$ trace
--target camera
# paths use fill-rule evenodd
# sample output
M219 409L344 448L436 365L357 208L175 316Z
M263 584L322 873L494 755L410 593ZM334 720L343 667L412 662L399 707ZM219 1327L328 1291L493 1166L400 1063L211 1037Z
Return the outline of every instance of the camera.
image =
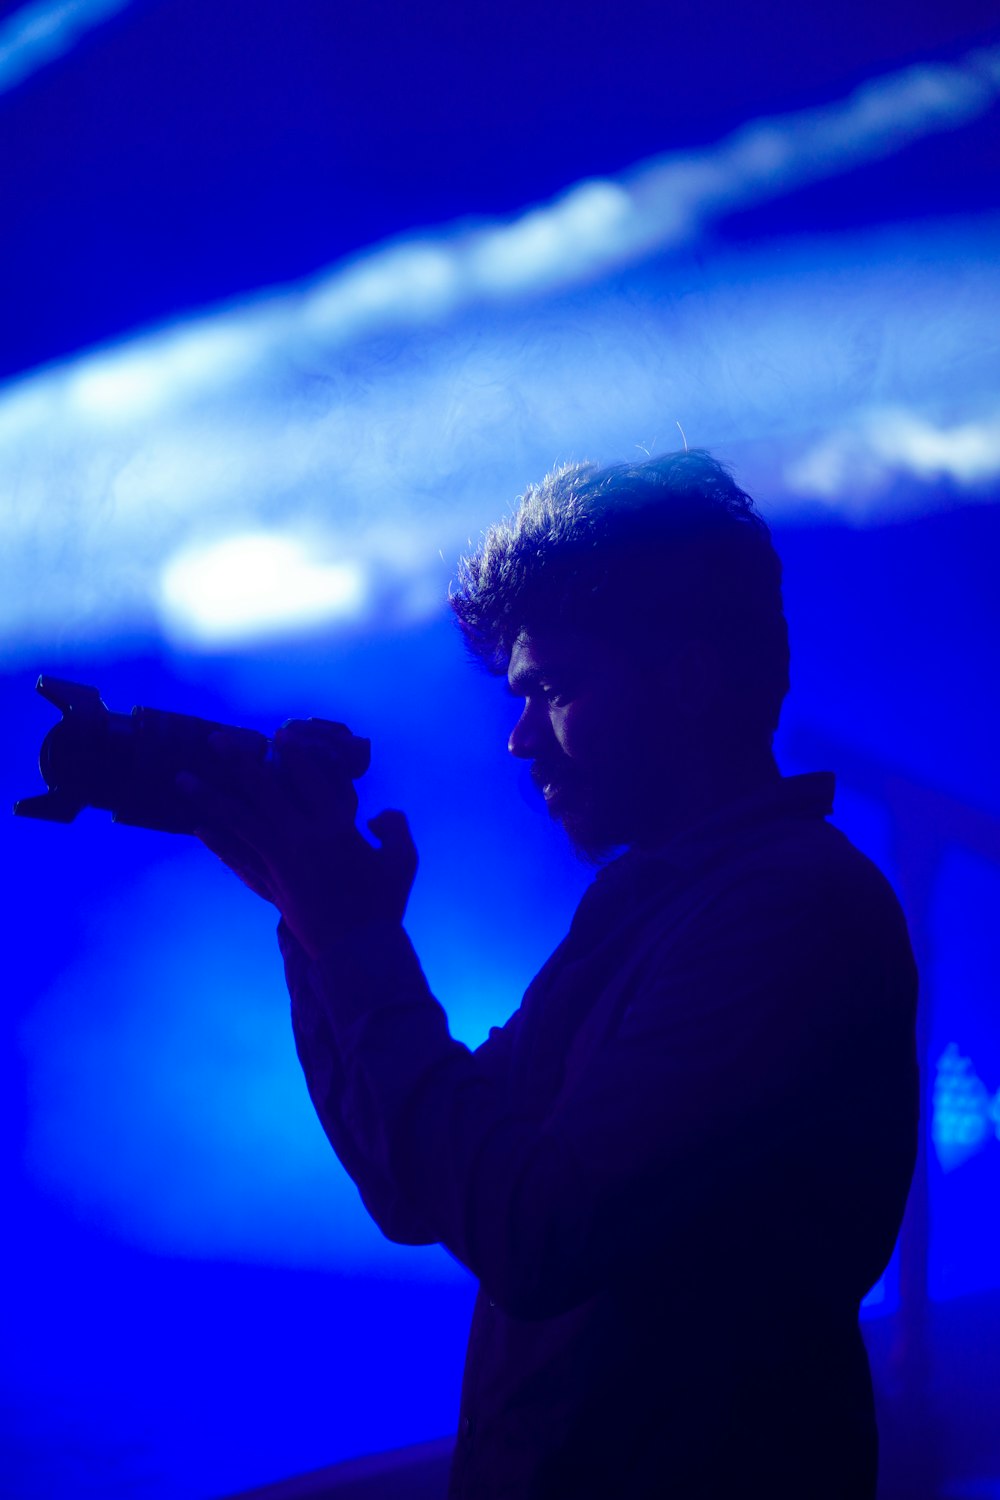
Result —
M47 732L40 749L39 767L48 791L15 802L15 815L69 824L85 806L110 810L114 822L174 833L193 833L193 812L175 784L176 773L186 770L217 786L225 773L208 742L211 734L222 731L243 741L249 753L280 768L280 758L273 742L260 732L169 711L136 705L129 714L110 713L96 688L42 674L35 689L62 712L62 719ZM343 750L338 750L338 764L352 781L369 769L370 741L355 736L345 737Z

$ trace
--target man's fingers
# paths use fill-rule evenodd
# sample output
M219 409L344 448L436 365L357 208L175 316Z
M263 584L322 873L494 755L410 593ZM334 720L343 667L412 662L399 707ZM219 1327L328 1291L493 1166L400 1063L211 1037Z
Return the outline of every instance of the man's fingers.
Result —
M276 737L279 759L285 785L303 809L316 817L323 818L331 814L346 826L353 826L358 804L357 794L345 763L326 747L312 742L281 736L280 732Z
M275 733L274 740L280 754L293 747L311 751L346 771L354 780L366 771L370 762L370 740L355 735L342 723L320 719L288 720Z
M253 749L249 749L245 740L236 734L219 731L208 736L207 744L212 754L229 783L254 800L266 800L269 794L273 796L274 780L271 769Z
M175 777L175 785L187 802L198 827L207 831L232 833L252 847L259 839L263 822L256 809L240 798L232 796L188 772L181 771Z
M200 828L195 830L195 836L252 890L263 899L273 903L275 899L264 866L254 851L235 836L217 830Z
M405 814L397 810L384 810L367 822L367 827L378 840L384 858L391 863L394 873L401 884L405 883L407 895L418 866L418 854Z

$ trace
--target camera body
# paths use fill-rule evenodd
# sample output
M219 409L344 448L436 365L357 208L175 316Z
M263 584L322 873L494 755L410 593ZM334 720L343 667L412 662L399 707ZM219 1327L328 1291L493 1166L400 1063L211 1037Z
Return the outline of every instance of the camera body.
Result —
M48 791L15 802L14 813L19 816L68 823L86 806L109 810L115 822L171 833L193 833L193 812L174 782L178 771L188 771L211 783L220 784L220 762L207 741L219 730L243 739L250 754L281 767L273 741L257 731L154 708L135 706L129 714L110 713L96 688L42 674L35 689L62 712L63 717L46 735L40 750L39 767ZM351 781L363 775L370 763L370 741L352 736L338 757Z

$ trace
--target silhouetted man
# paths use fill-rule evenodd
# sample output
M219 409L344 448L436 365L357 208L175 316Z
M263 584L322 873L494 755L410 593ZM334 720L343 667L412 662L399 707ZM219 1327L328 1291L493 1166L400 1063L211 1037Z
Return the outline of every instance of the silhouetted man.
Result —
M312 721L287 725L277 738L294 794L231 747L233 796L200 790L205 842L278 908L296 1040L313 1101L333 1146L386 1236L405 1243L441 1242L479 1278L450 1491L455 1500L843 1499L875 1495L877 1442L868 1366L858 1327L858 1303L884 1269L898 1231L914 1161L916 1136L915 973L903 917L885 878L830 825L832 774L781 778L770 748L789 677L780 564L754 504L708 454L689 452L608 470L569 465L532 488L461 569L452 604L468 646L523 704L509 743L582 856L602 866L559 945L510 1019L473 1052L452 1039L401 924L417 861L402 814L386 812L370 823L378 848L354 829L356 798L336 765L344 730Z

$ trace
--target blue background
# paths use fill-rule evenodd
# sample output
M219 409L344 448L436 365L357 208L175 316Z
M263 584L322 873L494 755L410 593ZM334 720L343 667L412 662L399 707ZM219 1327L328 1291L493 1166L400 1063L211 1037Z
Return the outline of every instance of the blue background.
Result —
M669 14L652 7L338 5L22 3L0 17L0 440L3 542L0 768L7 801L38 790L37 747L55 713L31 691L39 670L95 684L115 712L145 703L269 730L292 715L341 718L374 743L362 810L407 809L422 859L407 925L456 1035L473 1046L506 1017L564 930L587 881L505 751L512 704L465 661L445 604L458 553L554 461L589 456L608 463L689 440L729 460L771 521L785 566L794 681L777 747L782 769L838 772L837 820L901 891L922 963L925 1152L900 1251L864 1312L886 1434L886 1494L905 1492L904 1433L926 1432L940 1495L993 1494L1000 1467L989 1404L1000 1398L997 1221L1000 1180L1000 807L996 665L1000 635L1000 407L997 389L1000 34L991 5L815 8L714 3ZM368 1219L313 1116L294 1059L272 913L189 840L121 827L91 811L70 828L10 820L4 832L6 992L0 1055L6 1217L2 1469L11 1496L209 1497L453 1430L473 1282L442 1249L391 1246ZM249 536L263 558L248 588L231 541Z

